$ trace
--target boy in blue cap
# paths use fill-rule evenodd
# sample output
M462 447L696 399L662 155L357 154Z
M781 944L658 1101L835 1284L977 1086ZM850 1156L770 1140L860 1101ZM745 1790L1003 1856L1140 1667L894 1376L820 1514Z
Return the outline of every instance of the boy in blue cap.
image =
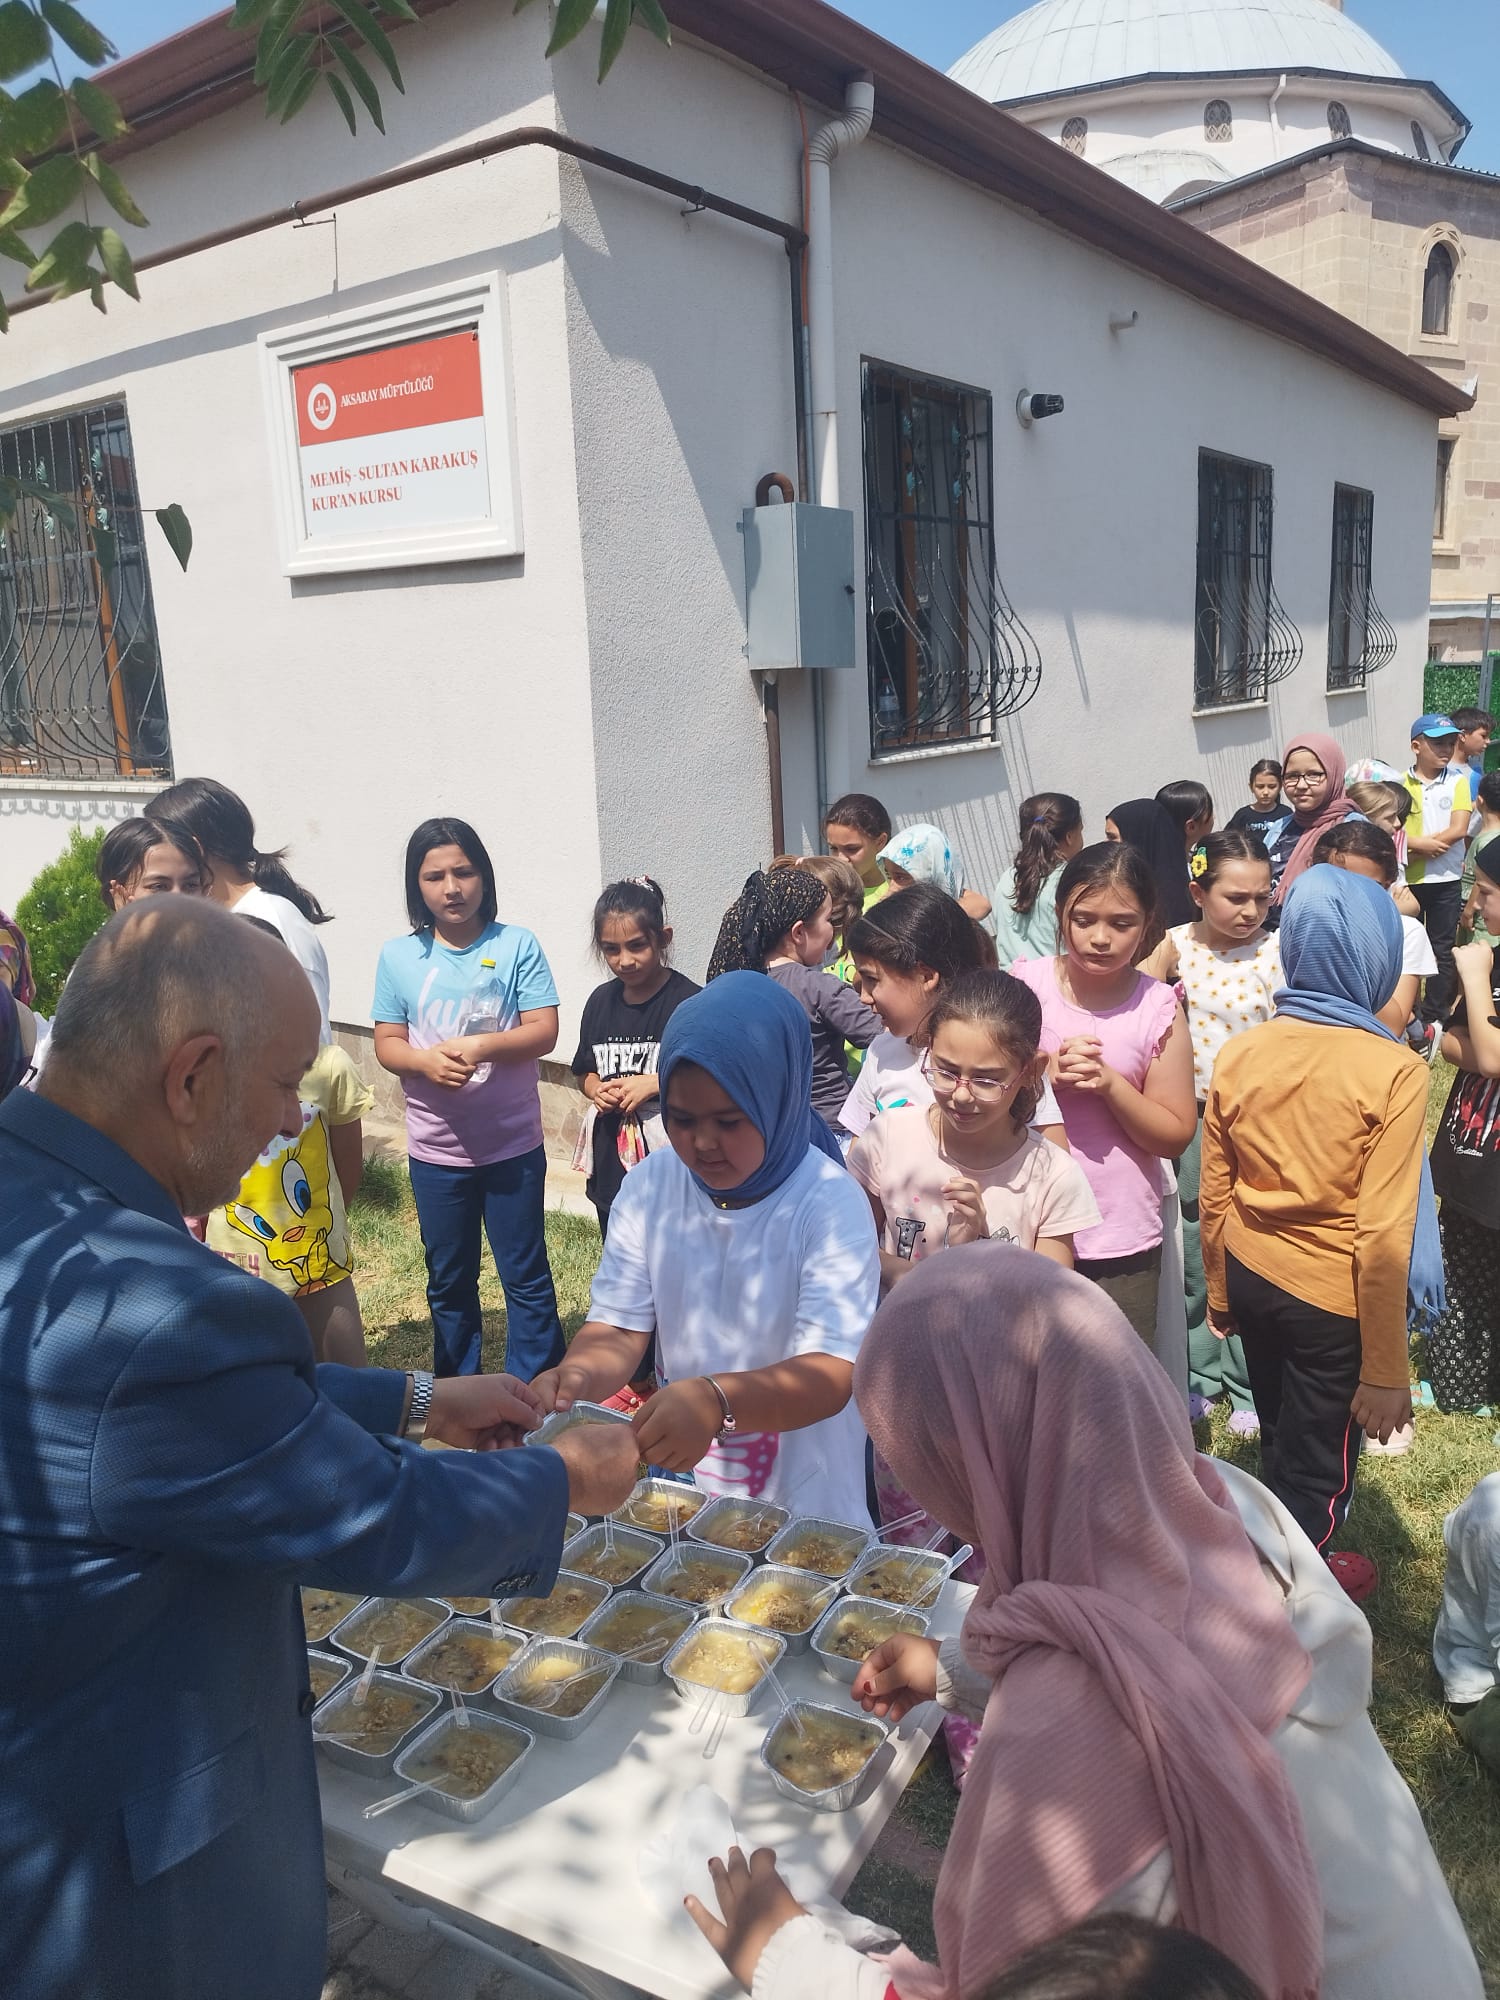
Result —
M1473 781L1467 766L1454 760L1460 730L1446 714L1425 714L1413 722L1411 739L1414 762L1404 781L1414 807L1408 826L1407 884L1416 899L1439 967L1437 976L1427 981L1413 1029L1430 1057L1438 1040L1435 1025L1445 1019L1454 989L1453 950L1463 903L1462 875L1465 843L1473 810Z

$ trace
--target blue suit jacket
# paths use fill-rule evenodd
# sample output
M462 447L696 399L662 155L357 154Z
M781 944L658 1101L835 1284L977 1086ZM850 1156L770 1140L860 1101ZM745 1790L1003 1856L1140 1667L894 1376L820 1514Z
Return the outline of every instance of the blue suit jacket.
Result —
M298 1583L368 1592L498 1595L552 1588L568 1509L566 1467L550 1450L432 1454L393 1439L405 1391L400 1372L317 1367L293 1302L193 1241L163 1188L111 1141L48 1101L18 1091L0 1109L0 1988L10 2000L316 2000L324 1971L325 1928L322 1842Z

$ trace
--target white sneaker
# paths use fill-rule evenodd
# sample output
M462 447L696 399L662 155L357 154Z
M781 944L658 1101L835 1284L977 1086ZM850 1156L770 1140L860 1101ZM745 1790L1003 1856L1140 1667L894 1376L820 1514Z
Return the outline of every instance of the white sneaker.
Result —
M1373 1434L1366 1433L1363 1447L1366 1453L1378 1456L1399 1456L1408 1453L1414 1444L1414 1423L1409 1421L1392 1433L1388 1442L1381 1444Z

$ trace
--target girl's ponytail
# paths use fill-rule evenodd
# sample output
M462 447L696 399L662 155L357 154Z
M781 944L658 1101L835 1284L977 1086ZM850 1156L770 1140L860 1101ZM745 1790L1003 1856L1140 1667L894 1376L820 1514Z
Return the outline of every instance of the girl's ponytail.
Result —
M1045 880L1065 861L1061 846L1083 824L1080 801L1067 794L1047 793L1027 798L1020 807L1020 842L1014 866L1014 891L1010 900L1017 915L1028 915L1034 909Z
M252 848L247 872L258 886L293 903L310 924L319 925L331 921L330 913L325 912L314 894L296 881L284 864L285 848L266 855Z
M148 803L145 816L169 829L174 823L188 830L210 862L223 861L265 890L288 900L315 926L331 920L315 896L296 881L284 865L285 848L266 855L255 847L253 818L244 802L225 785L207 778L188 778L166 789Z

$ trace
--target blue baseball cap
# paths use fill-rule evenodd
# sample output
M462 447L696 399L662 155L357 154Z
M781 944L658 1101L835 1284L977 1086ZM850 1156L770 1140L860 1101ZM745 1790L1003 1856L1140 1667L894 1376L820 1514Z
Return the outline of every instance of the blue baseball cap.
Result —
M1442 714L1424 714L1412 724L1411 739L1424 738L1432 739L1459 735L1458 725L1449 717Z

